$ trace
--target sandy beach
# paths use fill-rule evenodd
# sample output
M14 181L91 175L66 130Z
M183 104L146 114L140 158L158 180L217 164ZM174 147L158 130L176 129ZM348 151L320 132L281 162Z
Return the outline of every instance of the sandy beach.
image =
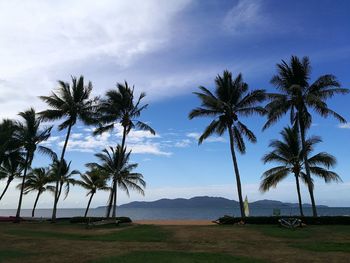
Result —
M212 225L216 224L209 220L135 220L137 221L133 221L138 224L155 225L197 225L195 226L201 225L205 226L208 225Z

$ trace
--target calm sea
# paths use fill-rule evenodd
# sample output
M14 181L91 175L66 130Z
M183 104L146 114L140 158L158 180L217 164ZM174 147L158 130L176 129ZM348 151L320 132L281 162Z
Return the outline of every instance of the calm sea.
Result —
M185 208L181 209L175 208L118 208L117 211L118 216L127 216L134 220L170 219L193 219L214 220L224 215L239 215L239 209L219 208L210 208L206 209L202 208ZM318 212L320 216L335 216L339 215L350 216L350 207L331 207L327 208L318 208ZM81 209L58 209L57 217L64 217L83 216L86 209ZM250 208L250 216L271 216L273 212L271 208ZM35 215L37 217L49 218L53 210L49 209L37 209ZM281 210L281 215L287 216L292 215L298 215L299 213L298 208L286 208ZM105 209L89 209L89 216L105 216ZM16 209L0 209L0 216L14 216L16 213ZM20 216L27 217L31 217L31 209L23 209ZM311 208L304 208L305 215L312 215Z

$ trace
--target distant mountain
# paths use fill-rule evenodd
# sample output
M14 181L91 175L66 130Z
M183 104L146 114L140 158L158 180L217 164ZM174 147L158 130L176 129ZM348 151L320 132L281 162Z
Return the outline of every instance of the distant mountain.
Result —
M131 202L126 204L121 205L118 207L127 208L232 208L239 207L239 203L237 201L219 197L200 196L187 199L182 198L170 199L162 199L150 202L140 201ZM249 203L250 208L285 208L298 207L298 203L286 203L278 201L265 199ZM310 207L310 204L303 204L304 207ZM98 208L105 208L105 206L97 207ZM328 207L326 206L318 206L321 207Z

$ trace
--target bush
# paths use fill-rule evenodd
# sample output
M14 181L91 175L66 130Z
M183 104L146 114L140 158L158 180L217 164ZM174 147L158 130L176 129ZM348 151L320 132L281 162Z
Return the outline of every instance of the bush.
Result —
M70 223L91 223L99 221L105 220L108 218L102 217L73 217L70 219ZM116 217L116 221L117 220L121 223L132 223L132 220L128 217Z
M243 219L240 217L234 217L226 215L216 220L217 224L232 224L239 223L241 220L248 224L278 224L278 220L282 218L298 218L302 220L302 222L308 225L350 225L350 217L346 216L331 216L311 217L309 216L305 217L301 217L279 216L272 216L268 217L260 216L262 217L255 216L251 217L247 217Z

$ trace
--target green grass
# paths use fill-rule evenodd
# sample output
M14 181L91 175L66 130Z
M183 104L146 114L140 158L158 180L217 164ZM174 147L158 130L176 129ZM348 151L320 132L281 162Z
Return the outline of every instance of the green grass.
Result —
M212 263L223 263L227 262L248 263L254 263L265 262L260 260L253 258L233 256L232 255L217 253L180 252L179 251L138 251L122 255L103 258L92 262L95 263L111 263L115 262L122 263L135 263L144 262L161 263L165 262L170 263L197 263L201 262Z
M54 238L70 240L112 241L151 242L161 242L166 241L169 237L170 233L162 229L162 228L150 225L142 225L134 227L125 227L121 230L106 234L90 234L87 230L87 234L82 234L66 233L50 231L33 230L23 229L13 229L6 231L7 234L30 237L35 238Z
M25 257L31 254L22 251L10 250L0 250L0 263L5 263L7 260L12 259L20 258Z
M319 242L315 243L304 243L294 244L290 246L293 247L299 248L305 250L317 252L346 252L350 253L350 243L330 242Z
M310 227L293 229L289 229L278 226L275 226L265 225L263 226L253 226L253 228L258 230L263 234L268 236L280 238L295 239L303 239L312 237L313 233L313 228Z

